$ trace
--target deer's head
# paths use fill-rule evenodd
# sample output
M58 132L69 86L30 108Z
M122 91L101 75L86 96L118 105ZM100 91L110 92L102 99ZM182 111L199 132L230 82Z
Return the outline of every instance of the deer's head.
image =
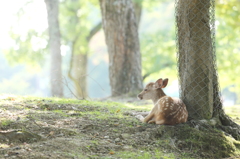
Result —
M158 98L158 99L162 96L166 94L162 91L163 90L161 89L166 87L168 83L168 79L167 78L163 80L162 79L161 77L160 79L158 79L155 83L151 82L152 83L147 84L143 91L138 95L138 98L142 100L142 99L146 100L151 99L153 100Z

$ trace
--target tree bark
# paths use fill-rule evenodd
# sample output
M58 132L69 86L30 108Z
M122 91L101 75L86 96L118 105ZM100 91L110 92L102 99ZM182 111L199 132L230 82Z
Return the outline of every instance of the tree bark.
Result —
M131 95L136 95L142 88L141 63L141 58L139 46L138 29L134 13L133 5L131 0L100 0L103 27L105 34L106 43L108 48L109 58L109 73L112 96L117 96L126 94Z
M60 33L59 29L58 12L58 8L59 4L58 0L45 0L47 10L48 18L49 39L49 43L51 58L50 79L51 77L51 90L52 96L61 97L63 96L62 75L62 70L61 66L62 60L60 48L61 44L60 43Z
M137 0L133 1L133 3L135 14L136 19L137 27L139 30L140 20L141 22L142 8L142 1L135 1Z
M210 26L210 18L209 14L210 4L210 0L205 1L203 4L201 0L185 0L183 1L179 0L177 3L178 7L177 14L178 42L179 66L179 71L181 90L181 96L187 107L189 112L189 118L196 119L208 119L212 118L213 113L214 93L213 89L214 87L213 75L216 74L213 63L213 49Z
M214 0L206 0L203 4L202 0L176 0L176 16L177 28L178 42L177 40L178 48L178 58L179 78L181 87L180 90L181 97L186 105L189 113L189 120L196 120L209 121L209 125L216 125L225 132L231 134L235 139L240 140L240 126L232 121L232 119L226 115L222 107L222 102L220 98L221 94L220 93L217 73L215 61L216 59L214 41L215 30L214 21L214 11L213 6L214 8Z

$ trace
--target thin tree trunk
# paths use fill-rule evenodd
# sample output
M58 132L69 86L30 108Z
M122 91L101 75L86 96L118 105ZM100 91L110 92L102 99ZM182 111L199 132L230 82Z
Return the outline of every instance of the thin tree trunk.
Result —
M73 43L71 57L70 61L70 65L68 73L68 77L73 81L75 88L75 94L78 98L83 99L81 98L85 99L88 95L87 86L87 70L88 52L84 53L79 52L78 50L78 46L76 46L76 43L80 34L78 34ZM89 34L86 38L87 43L89 43L91 39L101 28L101 23L99 23L94 27L93 27Z
M87 91L87 54L77 53L79 54L74 53L74 50L72 53L71 64L69 65L72 65L69 70L68 77L73 81L75 88L75 96L79 98L80 99L84 99L88 96Z
M141 58L139 46L138 29L134 13L133 5L131 0L100 0L100 3L102 15L103 28L105 33L105 37L109 55L109 74L112 96L117 96L125 94L132 95L136 95L142 88L141 63Z
M62 70L61 66L62 60L60 48L61 44L60 43L60 35L58 17L58 8L59 4L58 0L45 0L47 10L48 18L49 39L49 43L51 58L50 79L51 77L51 90L52 96L62 97L63 95L62 76Z

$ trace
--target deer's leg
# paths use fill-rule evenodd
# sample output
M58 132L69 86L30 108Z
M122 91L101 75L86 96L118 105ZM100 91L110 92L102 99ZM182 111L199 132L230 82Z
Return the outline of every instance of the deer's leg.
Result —
M159 120L155 122L157 123L155 124L162 125L164 124L164 120Z
M152 113L149 114L145 117L143 122L144 122L148 123L150 119L151 120L154 116L154 113L150 112Z
M153 118L152 120L148 121L149 124L155 124L156 122Z

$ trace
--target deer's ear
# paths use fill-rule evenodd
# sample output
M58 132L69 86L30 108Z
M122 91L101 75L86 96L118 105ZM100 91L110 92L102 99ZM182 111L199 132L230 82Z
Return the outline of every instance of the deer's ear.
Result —
M167 86L168 82L168 78L167 78L163 80L163 83L161 88L165 88Z
M162 88L163 81L161 77L160 79L158 79L155 83L155 88Z

